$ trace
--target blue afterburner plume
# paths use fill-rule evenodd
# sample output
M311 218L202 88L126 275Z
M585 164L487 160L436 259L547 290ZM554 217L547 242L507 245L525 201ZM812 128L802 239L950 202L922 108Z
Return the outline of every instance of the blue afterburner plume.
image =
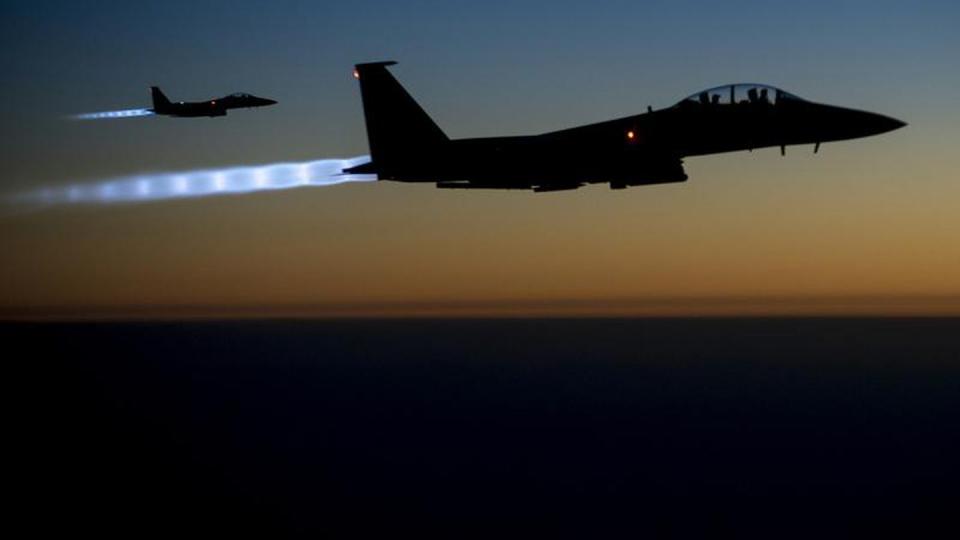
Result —
M340 171L369 161L368 155L346 159L328 159L313 161L190 171L139 174L100 181L39 189L20 194L14 201L42 205L115 203L157 201L171 199L245 193L293 188L297 187L328 186L349 182L376 181L376 175L344 175Z
M138 117L154 115L154 111L147 109L126 109L128 110L105 111L79 114L71 116L70 119L81 120L109 119Z

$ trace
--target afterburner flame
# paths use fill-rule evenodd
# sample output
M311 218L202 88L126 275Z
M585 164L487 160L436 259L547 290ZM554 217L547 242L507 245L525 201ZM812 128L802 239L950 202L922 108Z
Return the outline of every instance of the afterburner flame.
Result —
M327 159L312 161L175 172L145 173L90 182L78 182L63 186L42 188L21 194L14 198L19 202L47 205L74 204L95 204L141 202L257 192L304 187L328 186L351 182L376 181L376 175L343 175L341 170L370 161L368 155L345 159Z
M126 118L148 116L154 115L155 113L149 109L133 109L84 113L71 116L70 118L76 120L88 120L107 119Z

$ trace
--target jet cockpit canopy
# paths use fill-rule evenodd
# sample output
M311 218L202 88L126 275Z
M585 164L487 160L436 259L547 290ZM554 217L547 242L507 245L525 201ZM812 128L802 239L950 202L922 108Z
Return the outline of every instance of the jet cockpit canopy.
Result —
M763 104L774 105L787 101L804 101L802 98L772 86L761 84L742 83L721 86L708 89L691 95L677 104L682 106L697 105Z

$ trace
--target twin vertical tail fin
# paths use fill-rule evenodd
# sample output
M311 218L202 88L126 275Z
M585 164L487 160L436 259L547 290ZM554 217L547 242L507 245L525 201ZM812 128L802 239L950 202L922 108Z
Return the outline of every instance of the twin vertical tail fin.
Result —
M381 173L381 177L390 176L388 171L395 170L401 162L425 154L447 143L449 139L437 125L386 68L397 63L392 61L360 64L355 65L354 76L359 79L370 151L373 162L372 167L360 166Z
M153 107L154 112L161 113L170 107L171 103L167 97L163 93L160 88L156 86L152 86L151 91Z

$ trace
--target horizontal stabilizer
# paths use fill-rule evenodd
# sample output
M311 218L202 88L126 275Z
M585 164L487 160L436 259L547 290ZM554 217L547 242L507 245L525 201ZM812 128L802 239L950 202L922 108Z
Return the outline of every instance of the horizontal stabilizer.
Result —
M373 162L368 162L360 165L348 168L342 170L342 173L347 174L374 174L377 172L376 167Z

